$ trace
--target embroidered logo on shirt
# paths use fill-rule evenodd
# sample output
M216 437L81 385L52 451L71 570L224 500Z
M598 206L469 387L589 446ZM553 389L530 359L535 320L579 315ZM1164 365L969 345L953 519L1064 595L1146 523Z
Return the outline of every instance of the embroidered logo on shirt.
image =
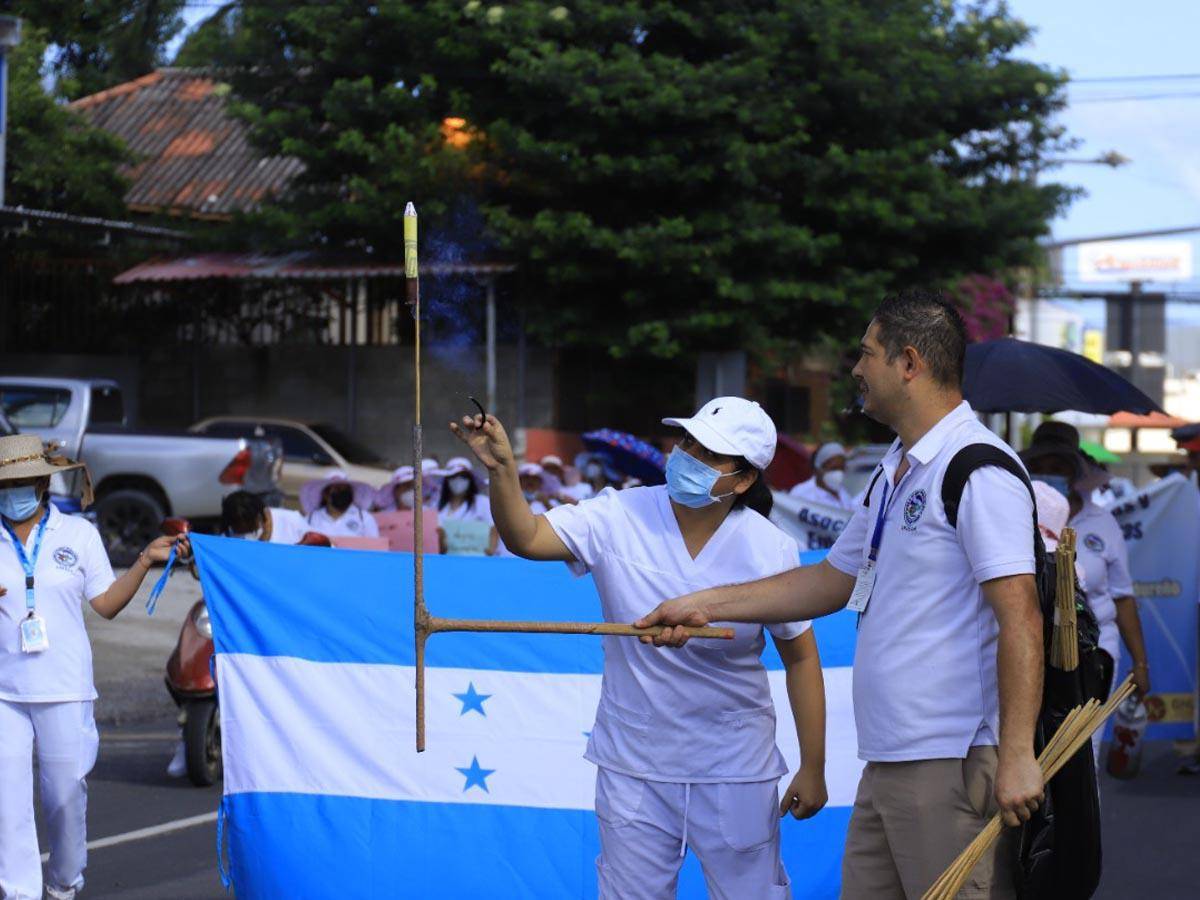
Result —
M904 523L903 530L911 531L915 530L915 525L921 517L927 505L927 494L922 488L911 493L905 502L903 513Z
M1084 538L1084 545L1090 550L1097 553L1102 553L1106 547L1105 543L1101 537L1094 533L1089 533Z
M74 568L78 562L78 556L71 548L64 546L56 549L53 554L53 560L59 567L68 570Z

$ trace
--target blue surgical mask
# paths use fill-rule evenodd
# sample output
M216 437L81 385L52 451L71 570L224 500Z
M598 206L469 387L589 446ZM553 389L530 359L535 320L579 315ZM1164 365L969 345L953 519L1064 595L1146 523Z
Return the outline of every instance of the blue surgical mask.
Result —
M667 460L666 473L668 494L673 501L690 508L702 508L717 502L733 492L714 497L711 492L716 481L724 474L738 474L736 473L723 473L707 465L676 446Z
M22 486L0 489L0 515L12 522L22 522L32 517L37 511L40 505L41 497L36 485L24 485Z
M1043 482L1053 488L1064 496L1069 498L1071 489L1071 484L1070 479L1065 476L1055 475L1035 475L1032 480Z

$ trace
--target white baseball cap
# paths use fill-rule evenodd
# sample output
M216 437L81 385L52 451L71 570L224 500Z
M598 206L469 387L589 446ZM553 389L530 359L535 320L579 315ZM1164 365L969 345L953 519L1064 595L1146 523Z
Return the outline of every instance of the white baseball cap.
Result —
M662 420L663 424L683 428L705 448L717 454L743 457L758 470L765 470L770 464L776 451L777 433L774 423L758 403L734 396L714 398L704 405L692 418L667 418Z
M824 444L819 447L814 454L812 462L815 469L822 469L828 461L838 456L846 457L846 451L844 447L840 442L832 441Z
M563 463L562 458L556 455L550 454L543 457L540 461L540 465L543 467L552 466L563 467Z

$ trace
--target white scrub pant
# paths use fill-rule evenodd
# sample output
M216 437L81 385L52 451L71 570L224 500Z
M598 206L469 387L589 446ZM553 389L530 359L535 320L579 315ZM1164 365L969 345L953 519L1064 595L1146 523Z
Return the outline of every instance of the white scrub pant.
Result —
M600 768L597 775L596 811L599 822L601 851L597 861L600 900L667 900L676 896L678 874L688 846L700 860L711 900L788 900L791 896L790 883L781 860L777 780L750 783L688 784L646 781Z
M40 799L48 834L49 854L47 885L65 893L82 887L86 858L86 785L84 779L95 763L99 741L93 717L93 702L21 703L0 700L0 896L8 900L43 900L43 879L34 813L33 750L37 748Z

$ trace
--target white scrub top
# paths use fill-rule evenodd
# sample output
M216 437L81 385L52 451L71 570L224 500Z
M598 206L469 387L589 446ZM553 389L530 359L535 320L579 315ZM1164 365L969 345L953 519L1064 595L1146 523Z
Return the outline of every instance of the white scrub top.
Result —
M874 482L869 507L858 507L826 559L838 571L855 576L868 558L874 526L888 489L873 592L859 626L853 671L853 702L861 760L880 762L965 758L972 746L999 744L999 699L996 666L998 624L980 586L991 579L1034 572L1033 502L1027 487L1013 475L994 466L974 470L963 489L956 529L949 527L941 500L942 478L954 454L971 443L989 443L1016 458L1011 450L979 421L965 401L935 424L907 453L910 467L897 487L893 477L907 452L897 439L880 464L884 473Z
M445 521L452 520L481 522L491 525L493 521L490 509L490 503L489 498L482 494L477 494L471 503L463 503L456 509L449 503L439 508L438 513L440 520Z
M331 537L379 537L378 525L373 517L356 506L352 506L336 520L322 507L315 510L308 516L308 530L313 530Z
M835 531L838 522L848 522L855 505L854 499L844 488L840 488L836 495L819 486L814 477L794 486L789 492L789 497L803 504L798 513L799 523L808 538L804 550L830 549L837 535L831 536L831 531ZM805 523L810 521L825 527L805 528ZM842 512L842 516L835 516L836 512Z
M269 508L272 524L272 531L269 542L277 544L297 544L307 532L318 530L309 524L303 515L297 511L281 508Z
M560 493L578 502L595 496L595 492L592 486L585 481L580 481L579 483L568 486L563 486Z
M19 622L26 617L25 574L7 529L0 528L0 582L8 591L0 600L0 699L15 702L57 702L90 701L98 697L94 687L91 649L84 623L83 604L104 594L116 580L97 529L82 517L62 515L52 504L35 570L36 613L45 620L49 649L32 655L20 651ZM30 560L37 532L35 526L25 547Z
M1085 498L1083 507L1071 520L1070 524L1077 532L1077 561L1084 574L1084 587L1088 603L1100 626L1100 645L1119 661L1120 640L1116 617L1115 598L1133 595L1133 585L1129 569L1127 548L1121 527L1111 512L1094 504L1090 498Z
M766 671L759 658L766 642L761 624L736 624L734 641L694 639L681 649L658 648L630 638L604 637L605 664L597 716L585 757L601 767L645 780L688 783L751 782L778 778L788 770L775 742L776 722ZM606 621L632 623L664 600L711 587L757 580L799 566L797 543L763 517L745 508L731 512L695 559L688 553L664 486L602 491L596 498L550 510L545 517L576 559L593 574ZM768 626L781 639L792 639L811 627L806 621Z

